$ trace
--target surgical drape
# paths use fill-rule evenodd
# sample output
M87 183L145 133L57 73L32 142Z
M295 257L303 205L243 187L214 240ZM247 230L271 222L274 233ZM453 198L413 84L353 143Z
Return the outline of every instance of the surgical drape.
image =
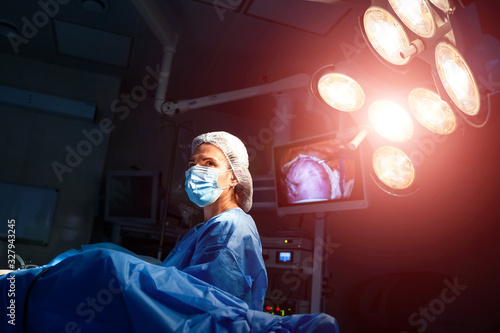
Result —
M168 267L152 264L125 252L94 246L82 251L72 250L61 255L47 265L37 268L22 270L0 277L2 318L6 319L10 281L6 278L15 275L16 309L14 327L5 320L0 321L0 331L5 332L51 332L90 332L94 333L133 332L278 332L319 332L338 333L338 328L335 319L325 314L299 315L280 317L249 309L246 303L226 292L172 266Z

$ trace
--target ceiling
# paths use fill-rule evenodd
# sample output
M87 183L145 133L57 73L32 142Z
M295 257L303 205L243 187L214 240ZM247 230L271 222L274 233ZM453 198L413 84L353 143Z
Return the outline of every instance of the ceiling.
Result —
M339 44L339 38L351 43L354 37L355 18L370 2L365 0L324 2L296 0L176 0L163 1L145 0L155 2L164 18L165 28L174 30L179 36L167 97L177 99L197 97L272 81L301 72L311 73L320 65L331 63L342 54ZM146 66L154 67L161 62L162 46L141 16L131 0L46 0L47 7L42 6L43 1L15 0L0 0L0 51L59 65L118 76L123 79L122 90L126 91L141 82L146 72ZM27 38L20 40L8 39L5 35L13 28L17 28Z
M160 13L164 30L172 30L179 36L166 98L177 100L204 96L273 81L302 72L311 74L319 67L346 59L350 52L358 52L363 42L357 30L357 19L370 4L369 0L195 0L141 0L155 5ZM40 1L18 0L0 0L0 51L64 66L108 74L122 78L122 90L126 92L141 82L146 73L146 66L154 67L161 63L162 45L138 11L131 0L50 0ZM499 30L492 14L500 5L493 0L477 1L478 12L489 19L483 21L483 26L496 36ZM17 28L26 38L16 43L5 37L10 28Z
M319 67L345 59L349 52L355 52L363 42L356 31L358 18L369 5L370 0L182 0L142 0L143 3L154 3L164 19L164 29L175 31L179 37L175 55L167 98L176 99L193 98L277 80L301 72L312 73ZM50 0L40 1L18 0L0 0L0 51L60 65L118 76L123 79L122 90L126 91L139 84L146 73L146 66L154 67L161 62L162 46L141 16L131 0ZM493 34L499 35L494 13L500 6L493 0L477 1L480 14L489 19L482 21L483 26ZM15 45L5 36L11 27L19 29L26 38Z

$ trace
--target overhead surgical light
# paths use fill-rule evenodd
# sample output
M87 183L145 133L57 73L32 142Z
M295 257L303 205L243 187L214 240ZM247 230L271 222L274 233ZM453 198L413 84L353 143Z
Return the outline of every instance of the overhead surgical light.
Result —
M445 42L440 42L435 49L435 60L438 74L445 89L451 99L458 108L468 116L473 116L477 115L480 109L480 95L477 83L468 65L465 60L455 47Z
M413 164L409 157L404 152L397 148L388 146L384 146L376 150L373 156L372 161L373 170L380 181L391 189L402 190L406 189L411 186L415 178L415 169Z
M454 6L452 5L450 0L428 0L434 5L441 10L446 13L452 12L454 10Z
M493 95L500 96L500 89L494 79L500 71L498 56L500 49L500 42L492 36L493 42L483 37L475 6L464 6L463 0L458 0L461 6L455 6L453 0L370 0L371 5L358 20L360 31L370 53L356 52L354 62L350 57L347 65L335 69L339 74L323 73L310 83L315 96L337 110L348 111L360 110L346 116L358 125L357 132L346 146L350 150L356 150L364 139L370 141L375 150L372 161L373 171L372 178L381 189L392 195L403 196L413 194L419 188L415 185L416 169L420 175L421 151L412 148L416 144L420 149L421 143L410 142L429 135L428 130L439 135L453 134L464 122L475 128L485 127L491 117ZM377 66L370 63L366 55L373 56L397 75L405 75L402 79L384 75ZM427 131L419 125L413 126L411 113ZM395 147L386 147L385 139L394 142ZM473 55L474 62L461 55ZM354 68L359 62L364 65L358 69ZM407 156L404 151L412 151ZM406 106L402 103L408 103L410 110Z
M429 38L433 37L436 31L436 23L433 17L431 9L426 1L427 0L389 0L390 5L398 16L408 28L418 35L425 38Z
M399 105L391 101L385 100L378 100L371 104L368 111L370 123L375 131L385 139L396 142L404 142L411 138L413 134L413 125L409 114Z
M332 107L341 111L349 112L357 110L363 106L365 99L365 95L359 83L350 77L340 73L334 73L330 72L325 74L318 80L317 87L318 93L325 102Z
M410 57L404 58L400 54L410 46L409 39L403 27L393 15L383 8L373 6L368 8L363 17L363 24L366 35L370 43L379 55L389 62L395 65L405 65L410 61Z
M457 122L456 117L448 103L444 101L434 92L430 90L422 88L416 88L409 93L409 103L411 111L417 120L426 128L435 133L444 135L453 133L457 127Z

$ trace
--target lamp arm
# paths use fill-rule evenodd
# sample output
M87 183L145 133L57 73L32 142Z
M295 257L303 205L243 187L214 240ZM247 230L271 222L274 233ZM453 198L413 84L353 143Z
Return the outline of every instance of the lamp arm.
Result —
M166 115L171 116L175 114L185 112L189 110L202 108L210 106L247 98L299 88L304 87L309 85L310 77L308 74L300 73L277 81L265 84L218 94L187 100L181 100L177 102L164 102L161 108L161 112Z

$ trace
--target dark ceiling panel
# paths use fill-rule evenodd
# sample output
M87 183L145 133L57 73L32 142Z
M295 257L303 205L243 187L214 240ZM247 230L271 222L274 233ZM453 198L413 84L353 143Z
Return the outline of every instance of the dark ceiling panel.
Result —
M123 67L127 67L129 62L129 57L132 45L132 38L127 36L121 35L100 30L57 20L54 22L57 42L58 51L63 54L98 62Z
M204 3L212 6L215 8L220 8L227 9L235 11L238 11L242 6L244 2L244 0L195 0L193 1Z
M324 3L305 1L275 0L254 0L248 9L247 14L260 18L310 32L320 35L326 35L342 18L351 8L329 5Z

